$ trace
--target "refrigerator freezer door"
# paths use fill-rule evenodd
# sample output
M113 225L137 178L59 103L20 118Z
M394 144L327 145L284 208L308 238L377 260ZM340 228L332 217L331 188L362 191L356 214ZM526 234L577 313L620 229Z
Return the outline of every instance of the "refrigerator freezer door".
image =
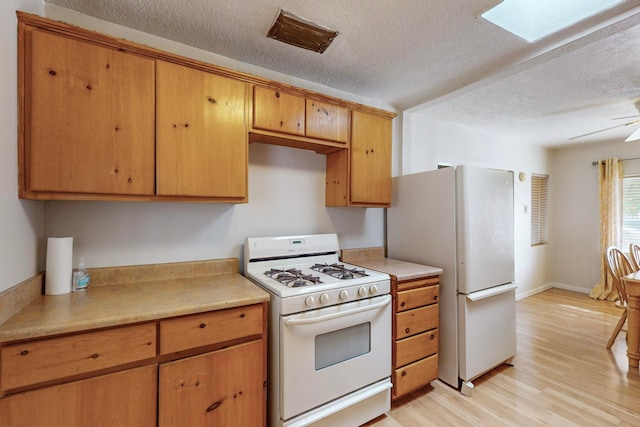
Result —
M460 351L459 366L459 374L462 381L468 382L513 357L516 352L516 342L515 287L512 283L501 287L504 292L497 292L493 296L476 299L473 294L468 295L458 294L459 342Z
M465 294L514 281L514 239L513 172L500 170L471 167L465 165L456 168L457 236L458 292Z

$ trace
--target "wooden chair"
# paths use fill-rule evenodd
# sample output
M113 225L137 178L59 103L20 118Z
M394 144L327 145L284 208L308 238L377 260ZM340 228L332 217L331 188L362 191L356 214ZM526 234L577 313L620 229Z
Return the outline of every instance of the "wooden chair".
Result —
M624 283L621 279L622 277L635 271L629 258L617 246L611 246L607 248L606 255L608 271L613 280L613 285L619 296L621 304L624 310L607 344L607 348L611 348L613 344L624 324L627 318L627 305L628 299Z
M633 243L631 243L629 248L630 256L633 266L635 270L636 271L640 270L640 245Z

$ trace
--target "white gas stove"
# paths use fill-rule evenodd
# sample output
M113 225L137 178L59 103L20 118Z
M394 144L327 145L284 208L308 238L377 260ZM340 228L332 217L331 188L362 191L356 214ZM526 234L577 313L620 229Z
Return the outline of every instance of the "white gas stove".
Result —
M244 249L244 270L246 276L271 294L269 317L269 372L268 391L269 425L288 427L314 426L349 427L360 425L390 410L391 336L391 310L390 281L387 274L340 262L338 238L336 234L294 236L247 238Z

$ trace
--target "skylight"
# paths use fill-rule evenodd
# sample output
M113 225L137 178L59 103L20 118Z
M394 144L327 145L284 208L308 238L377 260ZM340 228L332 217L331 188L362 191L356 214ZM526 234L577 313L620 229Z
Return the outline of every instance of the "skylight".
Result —
M623 2L623 0L505 0L480 16L531 43L612 7Z

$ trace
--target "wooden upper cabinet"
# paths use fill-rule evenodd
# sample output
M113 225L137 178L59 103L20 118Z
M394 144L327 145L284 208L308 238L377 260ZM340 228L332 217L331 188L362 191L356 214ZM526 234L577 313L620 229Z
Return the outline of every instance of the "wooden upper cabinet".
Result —
M247 83L184 66L158 60L156 67L156 97L157 190L158 196L185 196L247 200L247 136L245 107Z
M253 111L253 127L257 129L262 129L271 131L303 136L305 135L305 98L258 86L254 86Z
M314 100L306 99L306 137L316 138L339 142L347 143L349 134L349 112L347 108L342 107Z
M35 29L26 32L26 47L24 68L24 111L26 192L81 193L116 195L154 195L154 60Z
M359 205L389 206L391 202L391 164L392 132L392 120L388 118L357 111L352 111L350 163L350 204Z

